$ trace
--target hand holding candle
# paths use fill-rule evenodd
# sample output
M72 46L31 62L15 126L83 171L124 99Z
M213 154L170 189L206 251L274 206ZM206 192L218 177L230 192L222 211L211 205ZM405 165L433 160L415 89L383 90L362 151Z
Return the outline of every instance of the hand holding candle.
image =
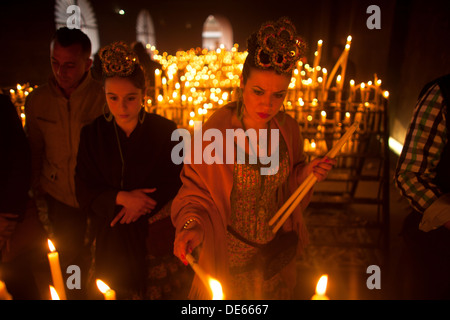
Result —
M278 231L293 211L303 199L312 187L317 181L316 176L312 173L311 173L277 212L272 218L269 222L269 226L273 226L278 219L279 219L278 223L275 226L272 231L274 234ZM334 158L343 146L349 139L359 126L359 122L355 122L352 126L350 126L343 136L340 139L326 155L326 157L330 158Z

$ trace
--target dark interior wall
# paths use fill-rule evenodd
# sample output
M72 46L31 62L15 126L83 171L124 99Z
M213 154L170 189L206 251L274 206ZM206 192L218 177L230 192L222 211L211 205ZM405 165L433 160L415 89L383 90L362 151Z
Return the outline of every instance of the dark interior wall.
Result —
M402 144L409 125L419 92L426 83L440 76L450 72L450 46L449 42L450 24L450 1L432 1L418 0L414 1L398 0L395 11L395 18L397 22L393 31L391 40L391 50L389 62L389 85L392 89L392 94L390 98L390 105L391 135Z

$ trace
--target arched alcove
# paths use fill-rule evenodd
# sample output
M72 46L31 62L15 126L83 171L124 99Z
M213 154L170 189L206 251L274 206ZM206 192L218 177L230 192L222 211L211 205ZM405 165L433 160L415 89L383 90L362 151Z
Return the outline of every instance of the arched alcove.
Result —
M99 50L100 46L99 34L98 29L96 17L93 8L88 0L55 0L55 21L56 29L67 26L68 20L72 15L77 13L73 12L67 10L70 5L75 5L79 7L80 19L80 30L84 32L89 38L91 42L92 49L91 50L91 57Z
M149 54L151 52L151 46L156 47L156 39L153 21L150 14L147 10L144 9L139 12L137 19L136 26L136 41L141 42L146 48Z
M233 45L233 33L231 24L227 18L220 15L209 15L205 21L203 25L202 40L202 47L211 50L216 50L221 44L227 49L231 49Z

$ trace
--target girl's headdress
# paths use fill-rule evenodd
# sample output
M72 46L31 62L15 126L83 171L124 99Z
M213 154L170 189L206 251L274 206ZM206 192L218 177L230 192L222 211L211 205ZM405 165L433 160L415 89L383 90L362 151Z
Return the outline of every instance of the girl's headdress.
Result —
M126 77L130 75L134 72L135 68L140 68L138 57L134 51L130 49L126 43L118 41L100 49L99 54L102 64L102 68L103 74L107 77L117 76Z
M287 18L284 17L275 22L272 21L264 23L256 34L256 47L252 48L249 40L249 50L255 50L254 54L255 64L258 68L265 69L273 68L279 73L289 73L294 69L297 62L304 54L306 47L306 42L296 34L296 29L292 22Z

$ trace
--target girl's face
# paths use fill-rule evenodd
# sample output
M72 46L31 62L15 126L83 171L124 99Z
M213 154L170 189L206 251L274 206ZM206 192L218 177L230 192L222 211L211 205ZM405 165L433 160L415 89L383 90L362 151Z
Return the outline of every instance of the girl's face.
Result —
M116 76L116 77L107 78L105 81L105 88L106 100L109 108L114 117L116 122L121 128L134 129L137 123L143 97L142 89L136 88L129 79Z
M244 111L243 112L243 121L247 128L261 129L267 127L267 123L279 112L285 98L291 80L289 76L277 74L275 71L269 71L256 69L252 69L245 85L244 85L241 77L241 88L243 92Z

